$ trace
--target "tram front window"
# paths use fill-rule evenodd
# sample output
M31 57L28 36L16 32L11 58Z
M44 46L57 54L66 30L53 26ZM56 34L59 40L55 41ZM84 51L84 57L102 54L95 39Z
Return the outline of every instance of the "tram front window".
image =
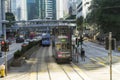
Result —
M66 51L70 50L70 45L65 43L60 43L62 44L58 43L60 44L56 44L56 49L59 51Z

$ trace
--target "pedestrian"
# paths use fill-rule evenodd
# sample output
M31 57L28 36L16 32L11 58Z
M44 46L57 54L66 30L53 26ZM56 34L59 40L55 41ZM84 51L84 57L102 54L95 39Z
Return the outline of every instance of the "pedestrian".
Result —
M81 57L82 61L85 61L85 51L82 47L81 52Z

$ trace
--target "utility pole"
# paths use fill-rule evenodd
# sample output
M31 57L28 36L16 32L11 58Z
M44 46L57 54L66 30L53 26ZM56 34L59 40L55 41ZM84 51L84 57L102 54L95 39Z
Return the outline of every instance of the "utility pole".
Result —
M4 61L5 65L5 73L7 77L7 51L4 51L4 59L5 63ZM6 44L6 25L7 21L5 21L4 23L3 21L4 33L4 40Z
M2 12L3 10L2 15L3 13L2 17L3 15L3 20L2 18L3 22L3 28L4 40L6 43L6 25L7 21L5 19L5 0L2 0L3 8ZM7 52L5 50L4 54L5 52L4 56L5 55L4 59L5 63L5 72L7 77Z
M111 45L112 39L112 32L109 32L109 53L108 54L109 58L110 70L110 80L112 80L112 45L111 47L112 43Z

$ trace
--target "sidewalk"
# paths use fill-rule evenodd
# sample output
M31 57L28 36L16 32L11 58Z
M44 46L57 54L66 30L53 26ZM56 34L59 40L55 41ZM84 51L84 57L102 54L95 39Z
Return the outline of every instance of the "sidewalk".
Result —
M94 45L101 47L105 47L105 43L97 41L98 40L88 40L91 42L96 44ZM114 51L118 53L120 53L120 52L116 46L116 49Z
M37 55L33 53L36 52L34 50L39 49L39 46L35 46L35 47L33 47L31 50L28 51L32 52L32 55L30 54L30 56L27 55L27 57L29 57L29 59L27 59L26 60L24 59L24 61L23 62L22 65L18 67L13 67L11 66L9 68L7 72L7 76L3 77L3 78L0 78L0 80L30 80L30 70L32 65L34 65L29 62L30 58L34 57L34 55ZM28 54L28 52L26 52ZM31 50L33 50L31 51ZM34 52L33 52L34 51Z
M7 73L7 76L6 76L2 78L0 78L0 80L22 80L20 79L25 80L29 80L29 75L30 75L29 71L30 67L30 64L26 63L21 66L19 67L10 67Z

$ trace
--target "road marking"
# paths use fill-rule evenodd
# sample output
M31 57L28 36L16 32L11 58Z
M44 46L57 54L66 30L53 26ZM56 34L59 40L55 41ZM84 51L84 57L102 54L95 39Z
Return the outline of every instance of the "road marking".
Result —
M73 67L77 72L78 70L78 72L84 79L85 80L91 80L82 70L80 67L81 66L76 65L78 64L70 63L74 66Z
M102 62L98 62L98 61L92 58L89 58L94 61L95 61L99 64L103 65L104 67L108 67L109 69L109 65L106 65L106 64ZM120 73L118 70L112 67L112 68L115 72Z

